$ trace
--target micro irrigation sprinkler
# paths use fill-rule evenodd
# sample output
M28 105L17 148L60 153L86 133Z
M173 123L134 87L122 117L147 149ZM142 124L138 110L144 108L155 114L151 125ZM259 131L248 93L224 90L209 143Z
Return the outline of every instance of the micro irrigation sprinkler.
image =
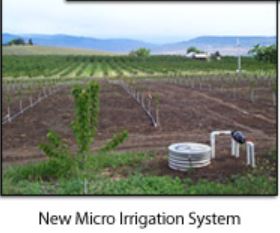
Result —
M256 167L255 154L255 147L253 142L246 139L245 135L242 132L234 130L235 131L227 130L225 131L214 131L210 133L210 145L192 142L175 143L170 145L168 148L169 152L168 160L168 164L171 169L181 171L187 171L192 168L197 168L204 167L210 164L212 159L213 161L216 157L216 138L221 135L230 137L231 143L231 149L230 154L237 159L240 158L240 147L245 144L246 152L246 165L252 167L252 168Z

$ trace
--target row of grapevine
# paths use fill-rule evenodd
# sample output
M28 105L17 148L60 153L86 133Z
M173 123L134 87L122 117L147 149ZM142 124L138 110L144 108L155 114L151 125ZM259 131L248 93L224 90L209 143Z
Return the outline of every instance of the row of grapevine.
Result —
M182 56L153 56L146 58L141 58L125 56L3 56L3 71L4 77L63 77L90 77L96 75L95 69L99 68L99 74L96 76L105 77L119 77L128 74L125 76L144 76L140 74L155 76L185 76L195 74L213 75L218 74L235 74L236 66L236 59L231 57L225 57L219 61L214 61L206 62L187 59ZM266 75L272 76L276 74L276 66L272 64L268 64L256 61L252 58L243 58L243 66L246 74L261 76Z

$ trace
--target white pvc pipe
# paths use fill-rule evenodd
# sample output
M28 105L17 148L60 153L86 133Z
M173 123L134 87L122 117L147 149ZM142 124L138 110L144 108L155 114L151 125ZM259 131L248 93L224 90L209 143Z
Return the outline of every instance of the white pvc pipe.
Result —
M254 144L252 144L251 149L251 166L254 168L256 166L255 159L255 151Z
M210 134L210 138L211 150L211 158L214 159L215 157L215 136L216 136L215 132L213 132Z
M240 144L236 142L235 147L235 157L238 158L240 157Z
M246 144L246 165L249 166L250 164L250 146L248 142Z
M250 164L253 168L254 167L256 166L255 159L255 151L254 144L252 142L248 141L247 143L246 141L246 151L247 163L248 167Z
M231 142L231 155L234 156L235 156L236 152L235 151L236 147L235 146L236 142L232 137Z

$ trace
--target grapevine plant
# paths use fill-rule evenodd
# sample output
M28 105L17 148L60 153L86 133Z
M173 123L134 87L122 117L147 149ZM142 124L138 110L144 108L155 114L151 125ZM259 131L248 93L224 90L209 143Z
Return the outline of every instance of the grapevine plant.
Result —
M75 112L74 120L71 124L71 126L77 146L77 152L72 153L69 145L64 142L57 133L53 131L49 131L47 135L48 143L39 145L40 149L49 157L49 163L53 165L57 168L56 173L60 176L64 177L71 176L78 176L83 180L84 186L84 192L86 195L87 191L86 166L88 157L90 153L90 149L96 135L98 123L99 109L99 86L97 82L92 81L85 89L80 85L75 87L72 92L74 98ZM107 152L113 150L127 139L128 135L127 131L124 131L117 134L103 146L101 148L98 152Z

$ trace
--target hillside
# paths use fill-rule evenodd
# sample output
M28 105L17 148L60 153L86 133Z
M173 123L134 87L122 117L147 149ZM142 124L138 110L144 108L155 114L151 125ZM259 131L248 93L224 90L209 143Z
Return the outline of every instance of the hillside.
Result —
M31 37L35 45L39 46L43 46L67 48L74 48L87 49L117 53L127 53L138 48L143 47L150 49L153 54L185 54L187 48L193 46L197 47L202 50L209 52L214 52L219 50L222 55L236 55L239 53L246 55L251 48L257 44L264 45L270 45L276 43L276 36L269 37L263 36L203 36L184 41L180 41L175 43L157 44L150 43L138 40L124 39L99 39L87 37L83 37L64 35L41 35L37 34L23 35L15 35L4 33L3 36L3 44L7 43L11 40L20 37L27 41ZM238 50L236 43L238 38L240 42L240 47Z
M42 35L38 34L22 35L15 35L3 33L3 42L4 44L8 42L12 39L19 37L23 38L26 42L30 38L32 38L33 44L41 46L39 45L54 47L74 48L93 49L97 50L113 52L122 53L131 51L131 50L143 47L151 49L157 46L156 45L137 40L125 39L99 39L87 37L83 37L64 35Z
M234 36L203 36L199 37L186 41L182 41L180 42L167 44L160 46L153 51L159 53L168 53L175 54L173 53L181 54L186 52L186 48L193 46L197 47L202 50L209 52L214 52L218 50L225 55L235 55L239 53L239 52L244 55L247 54L250 49L257 44L259 44L263 46L267 46L276 43L276 37L254 36L238 36L240 37ZM240 47L241 48L237 49L237 39L239 39Z
M3 55L109 55L112 53L106 52L86 49L70 48L49 47L45 46L3 46Z

